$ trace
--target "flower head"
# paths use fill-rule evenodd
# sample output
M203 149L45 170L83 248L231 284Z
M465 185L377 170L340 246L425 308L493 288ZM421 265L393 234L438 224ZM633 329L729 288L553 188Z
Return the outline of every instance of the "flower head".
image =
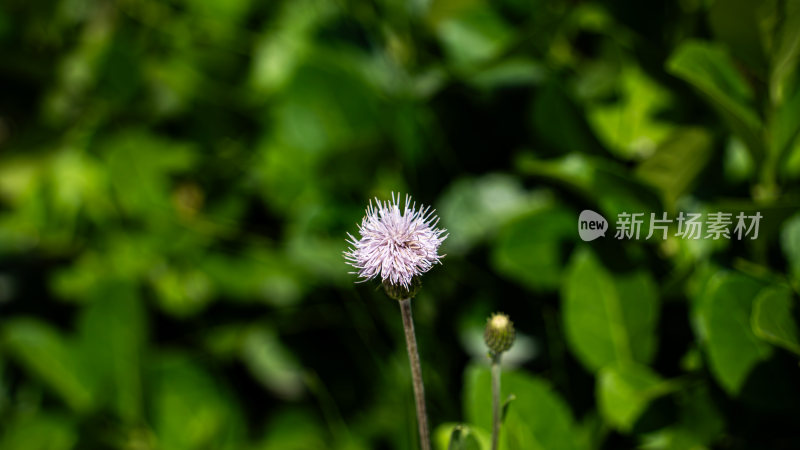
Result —
M364 281L380 277L383 282L408 288L412 286L412 279L426 272L444 256L438 254L439 247L446 237L446 230L436 228L439 219L429 207L416 208L416 203L412 203L411 197L406 194L404 206L401 212L400 195L392 193L392 200L382 202L376 198L374 205L371 200L359 229L360 240L348 233L348 242L351 246L344 254L348 263L357 269L357 273Z
M484 333L484 338L487 346L493 354L500 354L510 349L513 344L515 337L515 331L513 323L508 316L502 313L496 313L491 315L487 320L487 324Z

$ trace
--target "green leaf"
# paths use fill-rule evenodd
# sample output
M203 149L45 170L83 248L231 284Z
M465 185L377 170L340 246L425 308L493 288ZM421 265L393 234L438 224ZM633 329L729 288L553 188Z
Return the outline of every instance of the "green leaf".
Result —
M773 21L776 25L773 36L772 47L771 69L769 81L770 96L774 110L773 120L770 124L770 150L777 165L783 166L783 158L791 155L792 145L795 141L800 130L800 124L797 119L800 114L800 80L797 75L800 62L800 0L788 0L770 4L773 8Z
M746 62L749 68L761 76L765 75L766 58L763 50L759 27L760 13L762 2L754 2L750 0L714 0L709 10L709 23L717 42L723 43L737 59Z
M20 414L4 423L4 432L0 441L0 449L9 450L17 449L32 450L69 450L75 448L79 437L73 423L69 418L58 415L42 413L38 413L34 415Z
M286 399L295 399L302 395L305 389L305 383L313 382L304 375L293 354L288 351L280 341L271 327L264 324L231 324L218 327L208 332L205 340L206 348L218 358L228 359L238 357L244 364L254 379L277 396Z
M780 233L787 231L792 218L800 208L800 202L792 196L787 195L768 203L745 199L721 199L708 205L708 211L731 213L734 219L738 214L743 213L747 216L753 216L759 213L763 216L759 223L757 242L772 241L785 238ZM791 264L791 259L788 255L786 244L782 241L784 253ZM747 238L752 237L752 232Z
M289 262L283 253L275 252L253 245L242 254L232 255L221 253L208 253L196 263L197 267L206 274L215 292L219 292L232 299L248 302L258 301L280 306L285 306L296 303L302 296L308 287L303 281L303 271L299 264Z
M800 214L796 214L785 222L781 231L780 239L783 252L789 264L790 269L790 273L795 279L800 279Z
M123 213L155 223L163 223L174 218L174 210L169 197L170 175L176 172L185 171L193 165L197 155L192 145L159 137L144 130L128 130L114 135L103 141L102 146L107 164L108 176L112 186L116 201Z
M475 427L462 424L450 423L446 423L439 426L434 432L433 439L435 447L439 450L489 450L491 444L489 433L481 429Z
M489 5L477 5L479 6L464 9L457 14L442 20L436 27L436 31L449 60L456 66L462 68L470 68L490 60L501 53L511 41L512 31L499 15Z
M282 4L275 20L281 26L269 27L267 32L257 41L254 51L253 69L251 75L251 82L253 89L265 95L271 94L276 92L287 84L304 57L310 53L312 46L311 38L313 33L320 24L335 14L335 4L327 2L317 2L306 0L299 0Z
M156 364L150 378L152 389L149 390L149 401L153 412L152 423L161 447L179 450L185 450L213 448L233 450L240 447L240 441L243 430L243 422L229 395L219 387L216 381L200 367L181 357L162 357Z
M645 75L640 69L633 65L626 65L617 78L619 85L617 89L620 99L612 103L605 102L589 104L587 118L601 142L615 155L627 159L631 159L652 153L657 147L672 131L675 126L657 118L657 114L667 106L670 101L669 92Z
M516 398L513 394L509 396L504 400L501 400L501 421L503 421L504 422L509 410L510 405L511 405Z
M755 161L761 161L765 153L761 133L762 122L753 107L754 94L748 83L738 71L728 55L719 47L713 44L696 41L690 41L681 45L669 59L667 67L671 73L685 80L703 94L736 134L745 142L752 154Z
M601 449L605 440L607 435L612 431L605 423L599 415L596 409L588 411L581 419L580 423L576 424L577 439L579 440L579 447L588 450Z
M706 448L722 435L725 428L725 422L723 418L714 406L714 401L710 395L707 385L703 384L680 392L676 397L676 402L679 409L679 417L677 423L644 436L642 448L650 450L680 450L693 449L700 450Z
M200 19L207 17L212 19L216 24L227 23L235 24L241 19L242 15L246 14L250 5L250 0L236 0L222 3L210 0L203 0L184 3L185 7L193 13L193 17ZM221 29L229 31L230 27L210 28L215 31Z
M635 173L639 179L652 185L659 189L667 205L673 205L680 196L689 191L697 177L704 168L712 156L712 140L710 134L701 128L688 127L679 129L663 142L658 147L653 155L643 161L637 168Z
M274 115L274 132L265 144L278 146L277 152L291 150L289 161L301 159L317 164L326 151L370 139L378 133L378 127L384 117L384 112L378 98L375 84L364 66L365 62L359 55L317 49L299 66L287 85L279 91L277 102L272 111ZM314 171L296 175L306 179L313 176ZM314 189L316 185L304 187ZM301 170L302 166L293 170Z
M41 379L75 411L86 412L93 407L93 391L77 358L70 342L48 325L33 319L19 318L11 320L5 324L2 334L2 344L18 362L32 375Z
M784 286L772 286L764 289L760 292L754 303L751 326L755 335L764 340L800 355L800 334L793 314L795 300L790 289Z
M761 283L743 275L731 272L720 272L712 278L698 302L696 312L697 332L707 351L711 372L725 390L731 394L738 394L752 368L771 354L771 347L756 337L750 326L750 316L754 299L762 287Z
M506 450L540 450L577 449L577 445L572 414L568 407L546 382L521 372L503 372L501 380L501 399L513 394L516 398L509 406L507 416L501 429L500 448ZM466 417L469 423L491 429L491 375L488 367L470 366L465 373L464 406Z
M313 412L293 407L284 407L272 414L264 430L264 435L257 445L253 446L252 450L299 450L337 448L354 450L364 448L357 446L332 446L326 432Z
M510 220L542 204L544 201L527 192L517 178L504 174L495 173L476 178L464 178L454 181L443 195L438 203L437 209L442 222L448 224L447 254L463 253L486 237L490 236Z
M469 83L479 88L487 90L501 88L511 86L519 86L540 83L546 76L546 68L541 64L528 59L503 58L497 64L493 64L489 67L477 73L468 79Z
M213 286L208 274L194 267L165 266L157 273L152 276L151 281L156 292L159 305L166 313L179 317L186 317L197 314L213 299Z
M447 450L480 450L481 448L477 438L473 435L469 434L463 434L462 430L456 430L453 431L449 445Z
M79 320L80 338L78 348L82 361L87 369L87 376L91 378L98 398L109 402L118 415L127 422L135 422L141 418L142 376L141 372L144 347L144 338L146 333L145 316L141 299L136 296L133 288L123 285L114 284L98 290L94 295L92 302L83 310Z
M606 422L615 428L624 432L630 431L637 420L652 400L673 390L674 386L654 372L649 367L636 364L617 365L602 368L598 374L596 393L600 412Z
M779 8L784 5L783 11L776 11L781 20L780 28L776 32L771 61L771 70L769 84L771 97L773 104L779 105L783 103L792 84L797 81L796 77L800 55L800 0L788 0L775 5Z
M786 95L785 101L776 109L773 122L771 123L770 136L770 151L776 162L780 163L786 158L791 156L792 144L796 142L797 137L800 132L800 123L797 119L800 115L800 83L793 91L789 90Z
M662 209L656 190L634 178L627 169L608 160L574 153L561 158L550 160L539 160L525 154L518 162L520 171L528 175L556 182L599 206L599 211L608 217L616 217L620 212L643 211L658 211Z
M789 147L779 168L779 175L782 179L794 181L800 179L800 139L796 139Z
M245 332L241 346L241 357L250 372L258 381L277 395L284 398L296 398L303 393L304 387L301 370L291 353L287 351L272 330L265 326L255 326Z
M563 315L568 343L572 351L588 370L595 371L614 363L626 363L635 361L647 364L652 357L655 349L655 331L658 313L658 300L656 287L650 276L643 271L615 279L588 249L582 249L575 253L570 263L562 291Z
M741 182L752 178L755 172L755 165L751 155L743 142L735 136L731 136L726 144L723 162L724 173L727 180L731 182Z
M549 208L533 212L511 222L501 230L492 252L492 262L497 271L533 289L556 289L560 284L562 272L562 251L563 243L575 239L574 227L576 218L574 214L563 208Z

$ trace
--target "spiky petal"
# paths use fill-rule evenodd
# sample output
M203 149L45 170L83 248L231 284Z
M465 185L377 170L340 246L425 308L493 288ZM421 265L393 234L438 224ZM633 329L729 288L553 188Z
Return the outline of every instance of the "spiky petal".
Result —
M360 239L356 239L349 232L347 241L350 246L344 254L348 263L357 269L355 273L365 281L379 277L384 282L409 288L413 278L426 272L444 256L437 253L442 242L446 239L445 230L436 228L439 219L429 207L422 206L418 209L409 195L405 195L405 202L401 212L400 196L393 193L391 201L382 202L376 198L374 205L371 200L359 229Z

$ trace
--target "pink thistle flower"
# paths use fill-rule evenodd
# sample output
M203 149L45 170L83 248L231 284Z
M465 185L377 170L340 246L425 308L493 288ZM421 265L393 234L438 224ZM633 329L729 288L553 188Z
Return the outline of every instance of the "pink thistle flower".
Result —
M360 239L356 239L349 232L347 241L350 246L344 253L347 263L358 269L355 273L365 281L379 277L383 282L410 288L412 279L426 272L444 256L438 254L439 245L446 239L445 230L436 228L439 219L429 207L416 208L416 203L411 204L411 197L406 195L402 213L400 207L400 194L392 194L392 201L382 202L376 198L374 206L371 200L359 229Z

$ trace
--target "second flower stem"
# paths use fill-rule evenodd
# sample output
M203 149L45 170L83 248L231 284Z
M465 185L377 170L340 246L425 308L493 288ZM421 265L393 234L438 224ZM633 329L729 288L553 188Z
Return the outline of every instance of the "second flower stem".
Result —
M492 430L492 437L491 450L497 450L499 447L499 435L501 423L500 410L500 390L501 368L500 362L501 354L496 354L492 353L491 357L492 400L492 411L493 415Z
M401 310L407 348L411 369L415 399L416 409L421 445L421 450L431 450L430 437L427 418L424 388L419 355L417 346L411 309L411 299L404 299L399 301Z

